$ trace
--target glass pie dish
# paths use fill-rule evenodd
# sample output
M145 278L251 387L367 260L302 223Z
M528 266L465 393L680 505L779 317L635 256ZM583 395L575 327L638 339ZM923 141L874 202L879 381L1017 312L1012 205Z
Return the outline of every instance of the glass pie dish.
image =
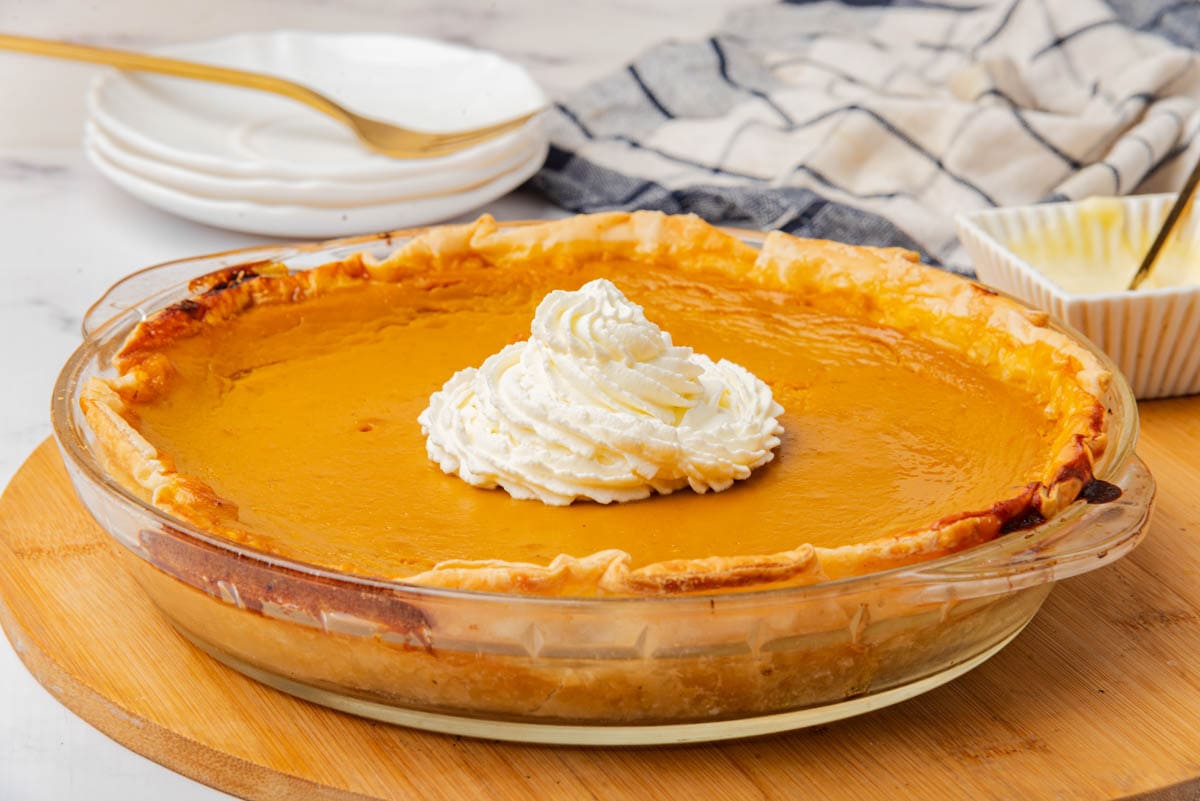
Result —
M1048 521L943 558L858 577L767 590L656 597L551 598L439 588L371 578L299 563L206 533L147 504L105 471L78 402L88 378L112 375L111 358L134 326L149 314L189 296L189 280L217 270L272 261L300 271L366 250L383 257L416 231L311 245L264 247L168 263L133 274L109 290L84 318L84 344L68 360L57 383L52 406L54 430L75 489L90 512L114 540L130 572L180 634L218 660L265 684L321 704L385 721L447 733L532 742L607 745L693 742L763 734L830 721L904 700L961 675L1004 647L1031 620L1057 580L1105 565L1133 549L1143 534L1153 502L1154 482L1136 455L1137 409L1128 385L1103 354L1084 343L1115 376L1104 399L1109 411L1109 443L1082 498ZM751 245L761 242L761 234L735 232Z

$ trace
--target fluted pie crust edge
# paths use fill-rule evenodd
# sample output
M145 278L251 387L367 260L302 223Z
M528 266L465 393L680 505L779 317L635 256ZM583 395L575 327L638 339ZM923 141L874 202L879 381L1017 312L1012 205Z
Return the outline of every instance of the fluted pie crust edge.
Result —
M382 261L363 254L295 273L276 263L237 266L198 278L190 286L192 296L154 313L134 328L113 361L119 377L90 379L80 401L108 471L122 484L159 509L202 529L251 547L263 545L235 525L237 506L198 479L176 471L170 454L160 452L139 432L131 402L148 402L171 388L171 368L163 346L182 338L197 336L259 305L299 303L345 286L436 274L468 259L495 269L521 269L532 263L549 270L583 260L611 258L687 271L716 271L760 286L794 293L819 310L853 316L950 349L994 377L1032 392L1058 422L1047 442L1048 466L1039 479L984 509L964 510L917 529L859 544L828 548L804 544L776 554L728 556L672 560L632 569L630 554L612 549L581 556L562 555L545 565L491 560L443 562L417 575L392 577L409 583L463 589L557 596L672 594L802 584L879 571L952 553L1053 517L1078 498L1106 446L1107 413L1102 399L1111 376L1090 352L1049 325L1045 313L1031 311L975 283L920 264L917 254L899 249L862 247L771 232L759 249L692 217L639 212L579 216L545 223L502 228L488 215L468 225L437 227L418 234Z

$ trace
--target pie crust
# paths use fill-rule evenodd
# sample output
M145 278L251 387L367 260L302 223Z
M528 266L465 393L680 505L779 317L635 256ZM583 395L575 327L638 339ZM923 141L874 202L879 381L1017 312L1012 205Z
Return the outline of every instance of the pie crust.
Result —
M434 285L450 270L464 264L488 270L555 270L581 263L615 259L685 272L713 274L795 296L799 302L828 313L854 317L945 348L996 379L1032 394L1054 424L1046 439L1047 467L1037 479L984 508L969 508L931 521L926 526L856 544L830 547L788 543L779 553L710 556L676 559L635 567L629 552L608 548L589 554L563 554L547 564L492 559L485 551L477 559L445 561L415 574L389 577L420 585L553 596L676 594L800 584L875 572L948 554L1049 519L1074 502L1093 477L1093 466L1105 450L1107 419L1103 397L1111 376L1091 353L1050 325L1046 314L1028 309L977 284L919 264L917 254L898 249L861 247L770 233L760 250L693 217L638 212L579 216L558 221L502 228L488 215L469 225L438 227L420 233L382 261L365 254L295 273L276 263L242 265L198 278L190 286L192 296L151 315L134 328L113 361L118 377L90 379L80 400L107 470L124 486L161 510L204 530L254 548L270 550L269 544L238 523L238 506L199 479L176 470L173 455L159 451L139 429L137 407L172 392L173 368L163 349L180 340L203 335L257 307L299 303L363 283L419 280ZM460 482L463 493L483 492ZM446 365L448 375L465 365ZM719 493L705 502L723 503ZM869 491L858 502L871 503Z

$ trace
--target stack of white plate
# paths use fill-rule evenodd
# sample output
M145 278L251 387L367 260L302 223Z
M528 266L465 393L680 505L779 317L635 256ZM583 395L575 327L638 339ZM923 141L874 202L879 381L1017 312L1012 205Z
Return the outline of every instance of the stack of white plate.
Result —
M214 84L138 73L110 72L98 78L89 95L85 145L90 162L114 183L147 203L192 220L239 231L286 237L332 237L433 223L473 211L517 187L539 169L547 153L547 140L536 119L509 134L445 157L410 160L393 159L368 151L345 126L299 103L272 94ZM456 131L502 122L546 105L545 95L522 68L493 54L432 41L393 35L278 32L244 35L163 49L165 55L282 76L320 91L355 112L419 130Z

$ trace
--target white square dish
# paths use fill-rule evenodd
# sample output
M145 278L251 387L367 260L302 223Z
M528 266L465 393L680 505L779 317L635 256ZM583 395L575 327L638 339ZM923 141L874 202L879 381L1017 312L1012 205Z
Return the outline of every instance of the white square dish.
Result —
M1113 225L1098 226L1081 214L1088 201L992 209L961 214L957 219L958 234L974 265L980 280L1046 311L1084 334L1109 356L1129 380L1138 399L1146 399L1200 393L1200 284L1113 291L1113 280L1123 286L1136 267L1136 256L1129 264L1131 243L1149 243L1175 198L1171 193L1112 199L1119 206ZM1058 248L1067 247L1099 265L1122 265L1109 273L1097 292L1068 291L1018 253L1047 236L1057 237ZM1177 240L1200 260L1200 218L1188 214L1174 233Z

